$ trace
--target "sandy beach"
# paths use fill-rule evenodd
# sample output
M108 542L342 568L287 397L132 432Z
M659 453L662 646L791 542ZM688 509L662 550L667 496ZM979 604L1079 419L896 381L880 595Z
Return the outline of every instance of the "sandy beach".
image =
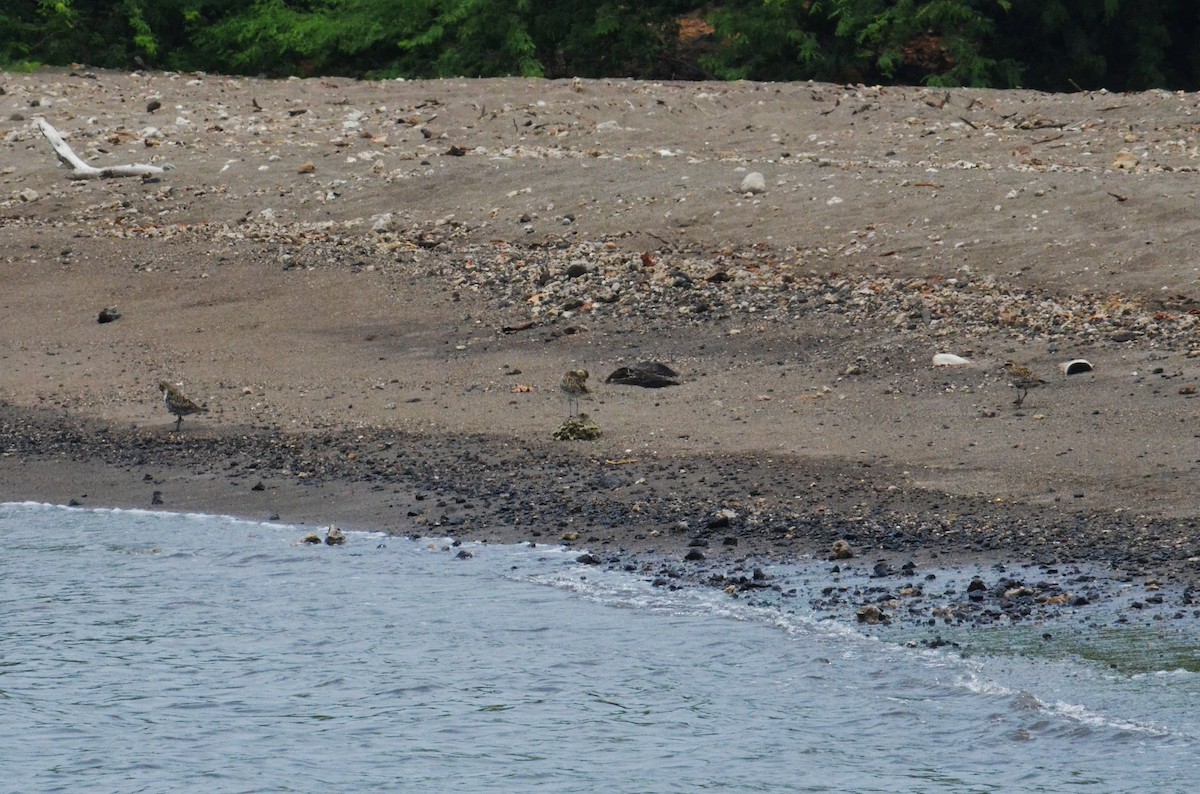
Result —
M222 513L261 519L505 542L571 543L610 566L651 555L699 580L781 559L826 559L835 540L849 541L856 565L980 561L1023 564L1101 563L1139 587L1190 590L1200 576L1200 263L1194 249L1200 95L1171 92L1067 94L796 84L487 80L361 82L345 79L271 81L192 74L75 71L0 74L4 158L0 170L0 499L151 508ZM160 179L69 180L34 121L49 121L90 164L171 164ZM598 441L553 441L568 411L558 380L568 370L588 369L591 395L580 407L604 429ZM646 360L678 371L678 385L655 389L604 383L611 371ZM165 378L208 409L176 426L156 387ZM1004 364L1013 358L1044 379L1019 407ZM1080 358L1094 369L1068 377L1058 365ZM968 363L935 368L932 357L947 352Z

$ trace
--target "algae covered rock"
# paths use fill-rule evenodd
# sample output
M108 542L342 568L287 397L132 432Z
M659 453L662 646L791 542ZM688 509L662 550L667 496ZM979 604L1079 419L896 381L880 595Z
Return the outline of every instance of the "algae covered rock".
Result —
M600 426L585 413L580 413L569 418L554 432L553 438L559 441L594 440L600 437L602 433Z

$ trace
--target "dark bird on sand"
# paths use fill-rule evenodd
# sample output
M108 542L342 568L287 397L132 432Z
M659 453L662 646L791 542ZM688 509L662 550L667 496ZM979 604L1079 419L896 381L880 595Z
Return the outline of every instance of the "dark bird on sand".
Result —
M180 392L178 388L163 379L159 384L164 406L168 412L176 416L177 420L175 430L179 431L184 416L199 413L208 413L207 407L195 403Z

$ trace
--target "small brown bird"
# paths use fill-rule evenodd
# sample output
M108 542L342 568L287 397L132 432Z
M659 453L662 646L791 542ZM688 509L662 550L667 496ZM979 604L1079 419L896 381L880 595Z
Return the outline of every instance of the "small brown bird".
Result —
M1018 393L1014 403L1017 407L1021 406L1029 390L1046 383L1046 381L1037 376L1025 366L1018 364L1015 360L1009 359L1005 365L1011 377L1010 385L1017 389Z
M578 413L578 405L580 398L589 395L590 391L586 384L589 374L586 369L567 371L560 382L560 389L567 399L569 416L573 416Z
M208 407L197 404L185 396L174 386L164 380L159 382L159 388L162 393L163 403L167 411L177 417L176 432L180 429L183 417L191 414L208 412Z

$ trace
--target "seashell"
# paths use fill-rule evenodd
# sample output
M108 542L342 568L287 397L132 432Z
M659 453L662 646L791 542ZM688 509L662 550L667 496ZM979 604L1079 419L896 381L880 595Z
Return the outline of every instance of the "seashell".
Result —
M1081 359L1077 359L1058 363L1057 368L1065 375L1074 375L1093 371L1093 367L1087 360Z
M958 355L947 353L940 353L933 356L932 362L933 366L958 366L971 365L971 361Z

